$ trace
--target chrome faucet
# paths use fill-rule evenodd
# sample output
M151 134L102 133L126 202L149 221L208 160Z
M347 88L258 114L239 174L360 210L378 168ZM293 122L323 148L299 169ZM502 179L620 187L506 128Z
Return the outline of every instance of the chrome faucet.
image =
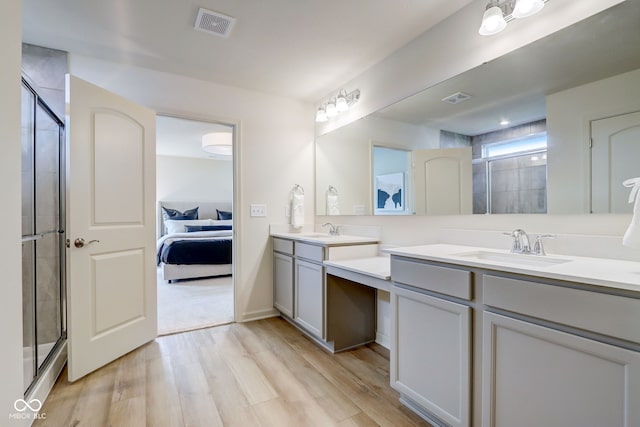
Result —
M529 237L526 232L522 229L516 229L509 233L502 233L510 236L513 238L511 253L531 254L531 249Z
M532 252L535 255L540 255L542 256L547 255L546 254L543 243L543 238L555 238L556 236L557 235L549 234L543 234L541 235L537 235L536 238Z
M329 231L329 235L334 236L340 235L339 234L339 226L336 226L331 223L327 222L327 223L322 224L322 228L323 227L329 226L330 227Z

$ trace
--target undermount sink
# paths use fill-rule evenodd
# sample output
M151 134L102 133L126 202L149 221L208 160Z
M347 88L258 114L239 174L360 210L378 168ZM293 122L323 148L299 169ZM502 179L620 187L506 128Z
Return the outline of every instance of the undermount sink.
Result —
M546 267L570 262L571 260L546 256L531 255L527 254L505 253L486 251L472 251L474 252L459 253L454 255L459 257L470 258L480 260L500 262L515 264L534 267Z

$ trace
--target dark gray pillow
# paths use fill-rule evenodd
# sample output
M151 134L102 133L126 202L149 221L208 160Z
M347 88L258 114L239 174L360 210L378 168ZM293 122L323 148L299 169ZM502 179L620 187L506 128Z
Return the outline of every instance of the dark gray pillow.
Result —
M218 218L218 220L231 220L232 218L232 212L230 211L223 211L216 209Z
M163 220L198 220L198 207L182 212L178 210L162 207L163 216Z

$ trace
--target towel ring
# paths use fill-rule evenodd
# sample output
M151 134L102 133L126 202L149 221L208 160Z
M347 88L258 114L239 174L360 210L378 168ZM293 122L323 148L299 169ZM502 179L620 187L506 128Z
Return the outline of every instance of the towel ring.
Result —
M327 192L328 194L333 195L338 195L338 192L336 188L331 185L329 185Z
M304 191L303 187L297 184L295 184L291 191L292 194L300 194L304 195Z

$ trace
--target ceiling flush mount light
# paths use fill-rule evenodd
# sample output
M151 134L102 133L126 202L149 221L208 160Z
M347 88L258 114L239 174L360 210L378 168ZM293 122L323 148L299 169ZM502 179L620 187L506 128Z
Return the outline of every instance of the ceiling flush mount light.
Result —
M345 89L341 89L336 96L331 97L330 100L317 109L315 122L326 122L330 118L337 116L340 113L346 111L359 100L360 92L358 89L348 93Z
M208 153L216 156L228 158L232 156L232 142L233 138L232 133L224 132L214 132L203 135L202 140L202 149Z
M491 35L496 34L504 30L509 22L514 19L531 16L541 11L545 4L548 0L490 0L483 15L482 22L478 32L481 35Z

